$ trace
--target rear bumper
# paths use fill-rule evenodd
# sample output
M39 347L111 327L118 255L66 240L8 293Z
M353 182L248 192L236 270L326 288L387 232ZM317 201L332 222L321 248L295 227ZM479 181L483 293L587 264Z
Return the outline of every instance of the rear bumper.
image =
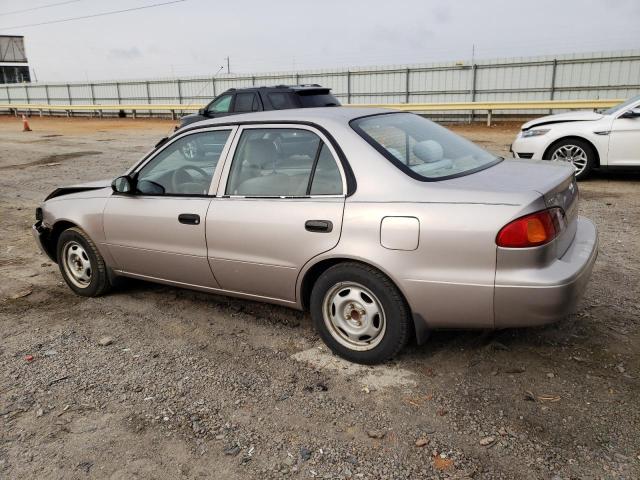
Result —
M499 264L496 274L494 305L495 328L541 325L559 320L572 313L583 294L591 274L598 252L598 234L595 226L590 220L578 216L576 233L572 244L561 258L555 260L546 266L533 272L529 270L515 270L501 271Z
M56 261L46 247L47 245L47 240L50 233L50 230L44 226L42 221L38 220L32 227L32 233L37 244L42 252L49 257L52 261Z

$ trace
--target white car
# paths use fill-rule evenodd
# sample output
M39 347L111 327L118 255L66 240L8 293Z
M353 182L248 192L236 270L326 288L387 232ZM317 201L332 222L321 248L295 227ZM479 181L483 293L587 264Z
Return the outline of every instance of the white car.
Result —
M546 116L524 123L511 148L515 158L555 160L572 162L576 169L576 178L581 179L585 177L595 168L640 167L640 95L600 113L592 111L578 111Z

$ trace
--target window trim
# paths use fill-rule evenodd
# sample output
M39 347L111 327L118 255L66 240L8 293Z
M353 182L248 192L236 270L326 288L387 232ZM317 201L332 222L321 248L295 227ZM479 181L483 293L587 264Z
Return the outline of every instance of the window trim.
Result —
M247 125L302 125L312 127L323 134L330 141L329 143L335 152L345 174L347 185L346 196L349 197L355 194L357 187L357 180L350 164L340 145L335 139L333 135L323 126L315 122L304 120L234 120L232 116L230 118L226 118L222 121L217 121L214 123L207 123L200 125L197 123L188 125L173 133L173 135L179 135L184 133L191 132L213 127L241 127ZM150 155L154 154L155 150L148 151L139 163L143 161ZM157 144L160 146L164 145L162 141ZM171 138L166 141L171 141Z
M363 119L377 116L403 114L417 115L410 112L402 111L390 112L385 112L362 116L353 119L349 121L349 125L358 135L378 152L404 173L416 180L423 182L437 182L462 177L487 169L503 161L504 157L496 157L496 159L483 165L455 174L437 177L426 177L414 171L402 162L382 146L355 123Z
M225 163L219 180L216 198L247 199L285 199L346 198L349 194L347 176L342 162L333 145L320 129L313 126L302 123L262 123L240 124L234 135L233 141L227 153ZM339 170L341 177L343 194L321 195L291 195L287 196L243 195L235 195L227 194L226 191L235 154L243 132L246 130L255 130L258 129L294 129L310 131L319 137L320 141L319 147L324 143L329 149ZM318 156L321 148L318 147L312 168L316 165ZM312 178L313 170L310 175L310 181ZM308 193L310 183L307 186Z
M307 183L306 196L309 197L311 193L312 184L315 177L316 170L319 159L324 144L321 140L319 143L315 153L310 172L308 181ZM344 185L344 180L343 183L343 194L345 190ZM334 156L334 161L337 165L337 163Z
M228 154L238 129L237 125L230 125L220 126L216 125L210 127L182 132L178 135L162 144L157 150L153 151L125 173L136 179L142 169L159 155L167 148L181 139L191 135L195 135L205 133L211 131L229 131L229 135L225 144L222 150L211 180L207 194L185 194L171 193L159 195L143 194L132 193L131 196L141 197L164 198L168 197L207 198L211 198L215 197L222 171Z

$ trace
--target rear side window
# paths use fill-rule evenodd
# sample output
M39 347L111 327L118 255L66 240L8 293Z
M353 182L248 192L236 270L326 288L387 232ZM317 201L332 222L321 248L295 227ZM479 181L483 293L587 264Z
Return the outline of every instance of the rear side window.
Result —
M319 154L318 159L311 183L310 195L339 195L343 193L342 180L338 167L334 158L326 144L322 144Z
M293 98L292 94L284 92L275 92L270 94L269 92L268 97L274 109L278 110L281 109L289 109L298 107Z
M341 105L337 98L331 94L310 94L298 93L301 103L303 107L318 107L339 106Z
M258 110L258 102L257 97L255 93L238 93L235 98L234 111L237 112L250 112Z
M310 131L290 128L291 129L248 129L243 132L236 149L226 190L227 195L267 197L302 197L312 195L339 195L343 193L342 178L336 162L331 152L318 136Z

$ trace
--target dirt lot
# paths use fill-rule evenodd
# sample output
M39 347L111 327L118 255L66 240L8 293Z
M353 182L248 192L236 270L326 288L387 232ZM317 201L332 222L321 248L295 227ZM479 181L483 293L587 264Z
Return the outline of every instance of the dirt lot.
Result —
M601 174L581 184L581 213L596 221L601 235L600 255L584 299L576 313L563 322L542 328L488 332L436 332L425 346L408 348L393 364L372 368L349 365L326 353L306 316L286 309L139 282L128 281L108 296L92 299L75 297L62 281L56 266L38 252L30 233L34 208L57 185L113 177L126 169L174 125L162 120L31 119L32 133L22 133L18 119L0 117L0 447L0 478L182 478L257 479L280 478L511 478L543 479L640 478L640 229L640 174ZM517 125L457 127L453 129L504 155ZM113 337L110 346L98 344L103 336Z

